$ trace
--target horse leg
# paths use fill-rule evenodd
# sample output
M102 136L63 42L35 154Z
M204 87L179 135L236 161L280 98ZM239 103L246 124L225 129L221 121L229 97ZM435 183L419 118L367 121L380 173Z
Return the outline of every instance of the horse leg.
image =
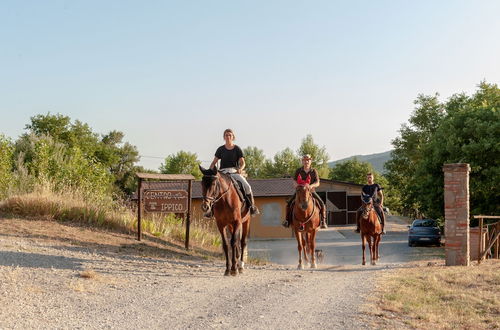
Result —
M375 244L375 256L376 256L375 260L378 261L379 259L379 245L381 237L381 235L377 235L376 237Z
M311 268L317 268L316 260L315 247L316 243L315 242L316 231L313 231L310 235L310 243L311 259Z
M375 265L376 263L374 257L375 259L375 241L374 237L370 237L372 236L368 237L368 241L370 252L370 257L371 265Z
M240 264L238 270L240 274L243 273L244 267L245 255L249 230L249 227L250 221L248 220L242 224L242 228L241 247L241 253Z
M365 265L366 263L365 253L366 243L366 237L363 233L361 236L362 242L362 265Z
M231 239L232 258L231 263L232 263L231 268L231 274L232 276L236 276L238 272L237 273L237 268L240 256L240 246L241 238L242 226L241 222L237 221L233 228Z
M221 235L223 247L224 252L226 260L226 269L224 275L227 276L230 274L229 254L228 243L228 238L226 232L226 227L222 227L222 225L219 229Z
M298 246L298 256L299 258L298 269L302 269L304 268L302 262L302 238L301 233L296 230L294 230Z
M303 254L306 267L309 263L309 246L308 235L306 232L302 232L302 238Z

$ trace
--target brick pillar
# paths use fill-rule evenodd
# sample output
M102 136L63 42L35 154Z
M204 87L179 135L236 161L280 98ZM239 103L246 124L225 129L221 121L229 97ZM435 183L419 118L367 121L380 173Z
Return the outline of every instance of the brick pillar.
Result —
M445 217L445 229L446 241L445 245L446 263L447 266L463 265L468 266L470 261L469 252L469 178L470 164L460 163L454 164L446 164L443 166L444 176L444 195Z

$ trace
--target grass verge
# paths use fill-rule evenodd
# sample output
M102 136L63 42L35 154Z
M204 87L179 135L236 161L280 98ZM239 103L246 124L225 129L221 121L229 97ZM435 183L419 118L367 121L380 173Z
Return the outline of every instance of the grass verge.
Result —
M137 224L137 215L129 209L116 202L93 200L88 200L75 191L55 192L51 188L42 187L30 193L15 195L11 196L0 202L0 212L24 218L76 222L94 227L111 229L129 233L136 232ZM156 237L179 243L184 241L185 235L185 230L181 220L176 218L172 215L165 216L155 215L146 215L141 223L142 231ZM196 220L192 222L190 233L190 245L194 249L220 252L220 235L216 232L205 222Z
M412 268L402 269L386 274L379 280L373 305L369 306L368 313L378 316L382 327L394 327L405 326L420 329L500 329L500 260L491 259L478 266L474 264L468 267L447 267L431 263L427 266L423 265Z

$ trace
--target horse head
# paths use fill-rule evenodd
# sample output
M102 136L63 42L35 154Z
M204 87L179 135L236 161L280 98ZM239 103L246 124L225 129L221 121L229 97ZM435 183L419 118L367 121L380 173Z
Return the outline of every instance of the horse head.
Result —
M296 188L296 198L295 202L303 211L307 210L309 202L312 196L311 195L311 189L309 185L307 184L298 184Z
M218 171L216 166L214 169L206 169L199 165L199 168L203 175L201 183L202 185L202 191L203 201L201 207L203 212L207 212L207 211L211 210L213 204L216 200L218 195L220 192L220 185L218 182L219 177Z
M362 217L366 219L373 208L373 198L372 196L368 194L362 193L361 199L362 203L362 208L363 212L362 213Z

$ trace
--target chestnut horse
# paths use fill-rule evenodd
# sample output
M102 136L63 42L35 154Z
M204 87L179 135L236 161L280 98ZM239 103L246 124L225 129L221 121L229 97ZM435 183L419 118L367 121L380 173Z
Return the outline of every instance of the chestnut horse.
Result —
M316 241L315 243L316 234L319 228L320 220L320 209L312 194L311 189L307 183L308 182L299 182L302 180L298 180L298 185L296 189L292 221L292 228L298 244L298 252L299 260L298 269L303 269L302 256L303 255L306 262L309 262L308 255L311 257L311 268L317 268L315 252Z
M212 210L215 217L217 226L222 238L222 242L226 260L226 265L225 276L231 275L236 276L238 272L243 274L244 264L244 256L250 224L250 214L248 206L244 205L239 196L236 188L228 174L218 172L217 169L205 169L200 166L200 169L203 174L202 182L202 192L203 196L202 209L205 212Z
M362 202L362 211L360 215L360 230L362 242L362 265L366 265L365 252L365 246L367 242L370 250L371 265L375 265L379 258L379 245L382 231L382 227L375 209L374 209L372 196L367 195L363 193L361 198Z

